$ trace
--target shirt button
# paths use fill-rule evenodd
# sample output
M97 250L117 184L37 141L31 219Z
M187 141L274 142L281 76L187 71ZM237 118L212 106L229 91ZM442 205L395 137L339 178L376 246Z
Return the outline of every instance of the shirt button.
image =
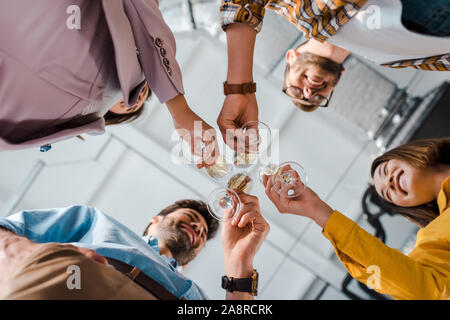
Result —
M157 47L161 47L163 46L163 42L160 38L156 38L155 41L155 43Z
M140 53L137 47L136 48L136 54L139 55Z
M166 50L164 48L160 48L160 55L163 57L167 56L166 55Z
M40 152L46 152L48 151L53 147L49 144L45 144L47 145L42 145L40 148Z
M170 64L170 63L168 59L167 58L163 58L163 63L167 68Z
M172 71L170 67L167 69L167 71L170 77L171 75L172 77Z

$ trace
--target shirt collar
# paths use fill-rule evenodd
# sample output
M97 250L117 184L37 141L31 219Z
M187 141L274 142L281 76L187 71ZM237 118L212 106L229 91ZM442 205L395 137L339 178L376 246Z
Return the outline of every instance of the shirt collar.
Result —
M449 177L441 184L441 189L438 196L437 201L439 208L440 213L442 214L446 209L450 207L450 177Z
M149 235L151 236L143 236L142 239L154 250L164 259L175 269L178 267L178 264L176 260L170 257L164 256L166 255L161 255L160 252L158 245L158 240L156 237Z

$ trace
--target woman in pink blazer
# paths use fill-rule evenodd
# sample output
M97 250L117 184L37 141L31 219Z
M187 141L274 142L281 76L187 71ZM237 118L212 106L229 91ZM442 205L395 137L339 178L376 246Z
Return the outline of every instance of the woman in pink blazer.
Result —
M92 134L104 133L105 127L105 115L130 114L133 119L139 110L138 97L145 95L145 84L170 111L175 127L192 130L195 121L202 121L189 107L185 99L180 68L175 58L176 46L172 32L163 19L156 0L106 0L100 1L78 0L10 0L0 1L0 150L6 150L36 147L46 151L53 142L87 133ZM111 108L122 97L124 102ZM212 128L203 121L204 129Z

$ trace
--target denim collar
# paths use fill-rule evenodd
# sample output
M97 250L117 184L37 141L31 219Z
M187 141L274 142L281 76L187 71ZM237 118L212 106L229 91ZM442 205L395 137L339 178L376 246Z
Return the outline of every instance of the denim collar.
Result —
M178 265L177 261L174 259L170 257L164 256L166 255L161 255L159 249L158 244L158 240L156 237L149 235L151 236L143 236L142 239L154 250L164 259L168 262L168 263L173 269L177 269Z

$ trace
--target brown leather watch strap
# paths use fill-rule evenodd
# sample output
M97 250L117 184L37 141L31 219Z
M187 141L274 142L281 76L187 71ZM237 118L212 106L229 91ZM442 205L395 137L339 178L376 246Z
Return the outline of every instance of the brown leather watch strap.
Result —
M240 84L229 84L225 81L223 84L224 88L224 93L225 95L234 94L246 94L255 93L256 91L256 83L253 82Z

